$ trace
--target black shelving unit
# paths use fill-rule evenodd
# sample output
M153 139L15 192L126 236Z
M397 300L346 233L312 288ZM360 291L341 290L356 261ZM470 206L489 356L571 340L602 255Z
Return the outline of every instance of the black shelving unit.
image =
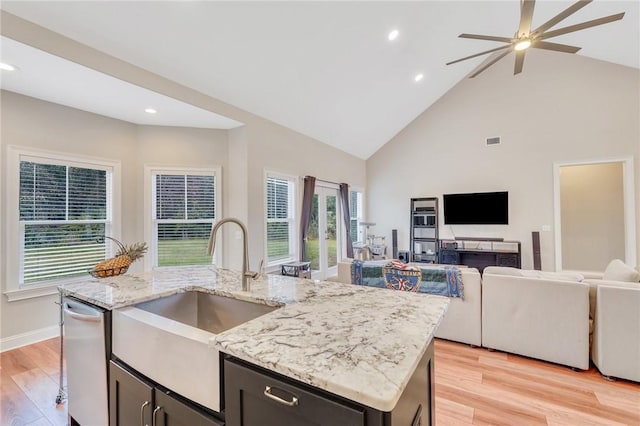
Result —
M438 263L438 252L439 248L438 239L438 197L424 197L422 198L412 198L410 210L410 239L411 261L423 263Z

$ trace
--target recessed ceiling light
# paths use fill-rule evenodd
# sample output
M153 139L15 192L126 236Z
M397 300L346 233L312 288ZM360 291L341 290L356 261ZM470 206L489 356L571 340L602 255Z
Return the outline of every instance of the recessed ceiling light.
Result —
M0 70L11 71L17 70L16 69L15 67L11 65L6 63L0 62Z
M421 82L419 81L423 80L424 76L422 73L417 73L419 74L416 74L414 78L415 82Z
M398 36L399 35L399 31L397 29L393 29L388 35L388 40L391 41L395 40Z
M146 108L145 111L146 113L151 114L156 114L157 112L158 111L153 108Z

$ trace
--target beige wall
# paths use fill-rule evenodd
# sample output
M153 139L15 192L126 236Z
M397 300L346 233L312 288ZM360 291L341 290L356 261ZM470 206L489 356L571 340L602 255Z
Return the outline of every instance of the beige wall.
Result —
M14 145L116 160L121 163L122 181L122 206L121 236L126 241L144 241L144 184L145 166L198 167L222 167L222 216L235 216L248 223L251 265L255 269L264 255L264 170L271 170L296 176L312 174L324 179L365 186L365 162L314 140L262 119L254 119L253 124L228 131L169 127L139 126L8 92L2 90L2 133L0 158L6 158L6 145ZM2 295L0 303L1 326L0 341L54 327L58 320L58 310L55 295L10 302ZM239 268L241 261L241 246L235 238L235 228L225 233L222 257L223 266ZM131 266L130 272L142 271L142 263ZM1 275L2 289L6 289L5 276ZM6 177L3 171L0 182L7 184ZM1 269L5 271L5 257L2 257ZM4 238L0 252L6 253ZM7 223L3 221L1 227L3 232Z
M21 144L22 134L34 135L34 145L52 149L66 148L75 152L122 160L123 182L123 212L122 235L140 236L143 228L143 192L144 164L152 163L209 164L222 166L222 216L234 216L246 221L249 229L251 265L254 270L264 256L264 170L272 170L296 176L311 174L326 180L349 183L364 188L366 181L366 169L364 161L245 111L96 50L0 10L2 35L123 80L242 122L245 126L228 131L215 131L211 134L195 129L157 128L150 126L138 126L32 100L11 93L5 96L2 112L2 159L6 144ZM55 325L58 316L52 298L41 298L9 303L2 296L2 326L0 330L0 342L17 334L30 332ZM237 268L240 264L240 245L232 229L224 234L222 266ZM6 121L10 121L9 129L5 130ZM29 104L20 112L21 104Z
M366 181L366 169L364 161L258 116L137 67L5 12L0 11L2 22L0 29L3 35L42 50L131 83L233 119L245 124L245 128L232 130L229 137L234 146L229 148L229 161L235 165L230 174L232 183L222 183L230 193L231 201L225 212L241 218L246 217L251 240L259 242L251 246L251 264L254 269L264 256L263 242L264 226L262 219L264 214L263 175L265 169L274 170L294 175L314 174L320 178L337 182L346 182L364 188ZM233 266L238 263L237 255L229 253L224 255L225 266ZM235 247L239 243L225 238L225 248ZM237 167L246 169L246 173L241 173Z
M446 238L454 236L498 237L523 241L523 267L532 268L531 231L541 231L542 269L554 271L553 204L553 164L557 161L577 161L629 156L634 156L636 168L635 182L638 186L638 161L640 133L640 71L579 56L534 50L528 53L523 73L513 77L513 57L509 56L476 78L462 80L367 161L369 220L377 222L376 233L390 237L392 229L398 228L400 249L408 249L409 198L421 196L441 196L445 193L509 190L510 224L503 226L441 226L440 235ZM501 136L502 145L485 146L485 137Z
M248 177L248 224L253 244L250 245L251 267L257 268L261 260L265 258L265 220L264 171L278 172L298 177L298 217L302 196L302 178L307 175L314 176L318 179L339 183L345 182L353 186L363 188L366 183L366 166L364 161L325 144L321 144L312 139L280 126L275 126L267 121L254 121L247 129L249 142Z
M135 180L136 214L132 212L130 216L135 217L137 235L126 239L133 241L150 241L151 225L144 215L151 216L150 205L150 191L143 183L146 178L148 183L149 176L145 176L145 167L183 167L206 168L221 168L221 178L224 186L224 176L228 161L227 130L185 128L181 127L136 126L136 175ZM134 264L130 270L135 273L140 271L144 268L151 269L153 260L147 256L144 261ZM219 199L222 203L223 192ZM147 200L145 207L145 196ZM125 189L130 185L125 185Z
M91 156L120 161L123 181L135 181L136 125L68 108L5 91L1 91L2 108L1 112L2 122L0 145L2 156L6 162L7 146L12 145ZM50 296L18 301L9 303L4 295L0 299L1 315L0 338L3 339L55 325L58 319L58 308L54 303L56 296ZM136 192L123 191L122 202L122 211L135 210ZM123 219L121 229L124 236L135 232L135 222ZM6 255L0 261L2 289L6 290ZM3 200L5 204L6 185L13 183L6 180L6 164L2 164ZM6 246L6 238L2 238L3 253L17 248ZM3 219L1 225L4 231L8 225ZM2 218L6 217L3 210Z
M623 168L621 163L604 163L587 165L565 166L560 169L562 255L562 268L572 270L590 270L603 271L611 259L625 259L624 211L623 184Z
M121 195L121 238L128 242L144 240L144 186L144 164L193 167L221 166L224 171L227 161L227 132L218 130L139 126L20 95L11 92L1 91L2 107L1 113L2 121L1 146L2 158L6 158L7 145L14 145L119 161L121 165L122 182ZM54 326L58 319L58 307L54 303L57 296L48 296L10 302L3 295L0 299L1 315L0 339L4 339ZM6 289L5 276L7 257L3 256L0 262L2 289ZM131 272L141 271L142 263L137 263L131 266ZM2 253L16 248L5 247L6 239L2 238ZM10 184L4 172L6 168L3 162L2 183ZM3 231L8 224L2 220ZM3 186L3 204L6 190Z

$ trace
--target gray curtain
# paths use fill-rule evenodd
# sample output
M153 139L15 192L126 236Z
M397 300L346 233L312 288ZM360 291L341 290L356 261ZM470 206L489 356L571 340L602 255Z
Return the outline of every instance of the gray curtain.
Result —
M350 223L349 196L349 185L345 183L341 183L339 186L340 190L340 197L342 202L342 206L343 218L345 226L346 242L346 253L348 258L353 258L353 248L351 234Z
M304 179L304 184L301 216L300 225L300 261L307 261L306 245L305 243L307 239L308 228L311 217L316 178L312 176L306 176Z

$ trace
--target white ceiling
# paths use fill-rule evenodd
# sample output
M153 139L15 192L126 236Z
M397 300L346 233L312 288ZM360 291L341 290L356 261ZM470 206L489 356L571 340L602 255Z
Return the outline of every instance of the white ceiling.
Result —
M146 89L131 84L7 38L1 37L1 62L19 66L18 72L2 72L0 80L0 88L10 91L106 116L138 124L205 128L230 129L242 125L242 123ZM146 108L157 110L156 114L145 113Z
M64 2L2 1L1 8L11 13L138 66L366 159L483 61L483 56L446 67L445 62L498 46L495 42L456 38L462 32L511 37L519 24L519 1L509 1L320 2L108 1ZM624 20L554 38L550 41L584 47L578 54L640 69L640 2L596 0L553 28L558 28L620 12L626 12ZM534 28L563 10L575 1L538 0L533 19ZM387 41L387 33L396 27L401 33L395 42ZM419 71L426 77L418 84L412 79ZM511 54L502 61L514 61Z

